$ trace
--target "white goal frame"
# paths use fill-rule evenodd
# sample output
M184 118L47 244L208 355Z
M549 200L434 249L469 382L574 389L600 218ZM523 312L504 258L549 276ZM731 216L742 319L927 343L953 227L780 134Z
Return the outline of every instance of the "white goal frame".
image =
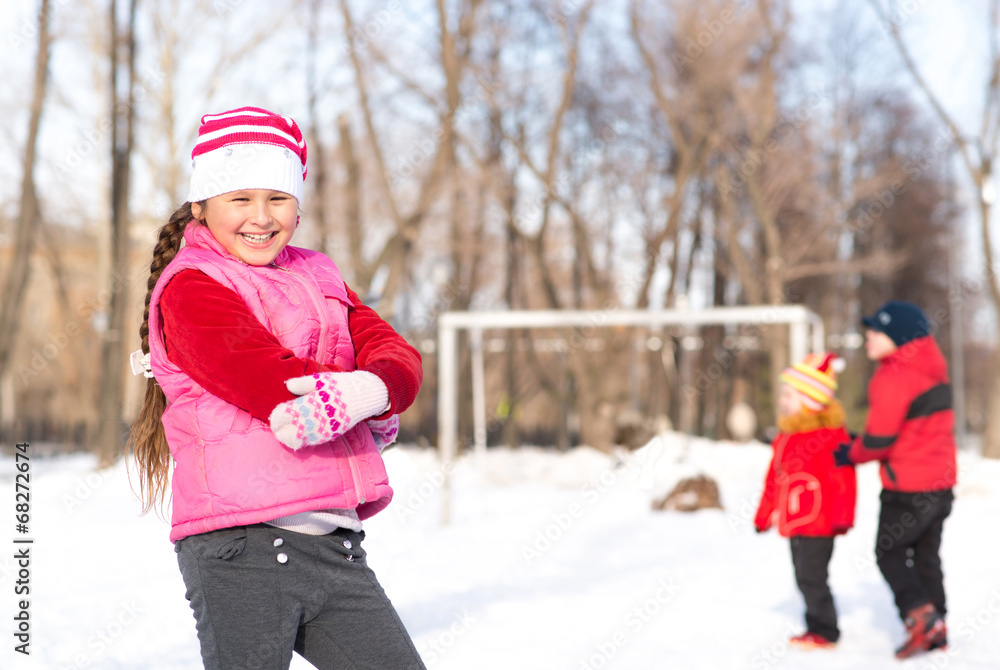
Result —
M621 309L597 310L451 311L440 314L438 324L438 447L442 468L442 525L450 523L451 473L457 453L458 391L458 330L469 330L472 359L472 385L474 424L474 454L480 459L486 452L485 378L483 348L483 330L488 329L520 329L631 326L655 327L753 324L758 326L784 324L789 326L789 353L791 361L801 360L809 351L822 351L825 347L824 323L817 314L802 305L744 306L700 309L634 310Z

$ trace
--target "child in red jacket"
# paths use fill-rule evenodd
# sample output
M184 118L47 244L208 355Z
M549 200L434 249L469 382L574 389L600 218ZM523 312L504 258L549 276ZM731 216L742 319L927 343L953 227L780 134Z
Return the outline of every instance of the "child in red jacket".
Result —
M907 639L895 654L900 659L947 645L945 590L939 553L944 519L950 514L957 471L951 391L946 362L932 334L930 321L916 304L892 300L881 307L874 316L864 318L867 356L880 363L868 386L869 412L864 434L851 443L841 445L836 455L839 464L848 465L874 460L881 461L881 507L876 552L879 568L894 593L895 601L907 632Z
M778 425L780 432L773 442L774 455L765 480L765 487L755 520L756 531L763 532L770 528L776 515L779 534L790 539L796 582L805 599L807 632L791 638L790 643L803 648L832 648L839 638L835 605L828 583L828 568L836 535L846 533L853 525L856 494L856 480L853 468L836 468L833 455L838 445L848 439L843 408L833 396L837 388L836 374L844 362L828 353L810 355L782 373L778 409Z

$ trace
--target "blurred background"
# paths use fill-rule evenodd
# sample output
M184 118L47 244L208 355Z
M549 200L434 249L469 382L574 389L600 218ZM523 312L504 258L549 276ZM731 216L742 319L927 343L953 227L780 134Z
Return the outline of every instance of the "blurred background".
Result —
M954 376L968 443L1000 457L1000 382L995 359L1000 283L995 275L992 166L1000 137L998 2L729 0L440 0L433 2L318 0L7 0L1 13L0 176L0 436L6 450L17 440L97 453L105 465L120 457L144 379L131 376L126 357L136 348L154 234L186 196L190 156L201 115L252 104L294 117L307 135L309 175L296 244L322 250L339 264L350 286L422 351L425 367L424 390L403 420L402 440L432 446L437 441L437 319L451 310L705 308L740 305L805 305L824 320L827 347L848 359L840 391L854 430L863 425L870 365L864 358L859 318L890 298L916 301L931 317ZM788 333L764 318L741 326L486 330L484 345L489 444L639 446L665 427L718 440L742 431L764 439L773 419L774 379L788 361ZM459 440L471 443L470 352L460 341Z

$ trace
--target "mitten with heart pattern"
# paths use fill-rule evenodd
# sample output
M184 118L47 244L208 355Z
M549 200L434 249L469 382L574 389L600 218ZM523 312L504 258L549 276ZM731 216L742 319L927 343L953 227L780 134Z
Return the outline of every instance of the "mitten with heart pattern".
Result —
M380 453L395 441L398 433L399 425L399 418L398 414L394 414L383 420L369 420L365 422L371 431L377 447Z
M280 442L291 449L296 450L305 446L326 443L345 433L361 421L385 412L389 405L388 390L379 377L367 371L324 372L288 380L285 387L300 397L277 405L271 414L269 420L272 431Z

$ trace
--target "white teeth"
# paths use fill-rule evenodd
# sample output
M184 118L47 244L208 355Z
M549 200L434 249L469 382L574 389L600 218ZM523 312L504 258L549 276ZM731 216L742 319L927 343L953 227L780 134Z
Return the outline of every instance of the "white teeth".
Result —
M248 241L252 242L261 243L265 242L270 239L272 235L271 233L263 234L259 234L241 233Z

